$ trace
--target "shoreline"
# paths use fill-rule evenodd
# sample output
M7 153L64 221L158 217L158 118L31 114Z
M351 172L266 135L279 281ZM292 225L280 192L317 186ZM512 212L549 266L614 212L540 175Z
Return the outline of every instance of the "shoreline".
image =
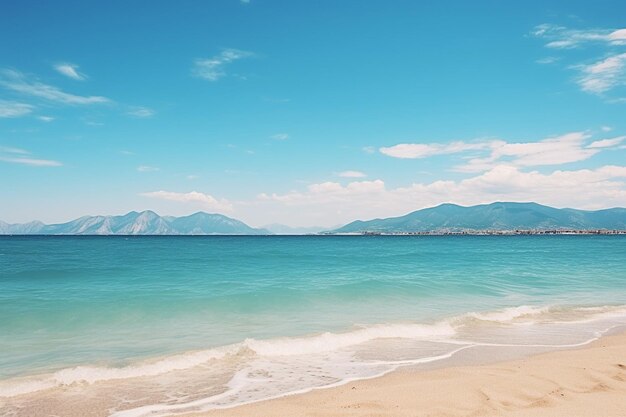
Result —
M374 392L369 399L388 411L381 414L368 407L369 414L338 414L350 416L371 415L395 415L385 402L379 405L378 398L394 399L394 406L407 406L407 416L415 416L414 408L429 409L431 403L407 404L404 398L394 398L396 389L410 393L423 389L419 384L429 385L432 378L441 379L440 373L447 375L461 369L469 369L470 374L519 362L531 362L544 355L568 355L572 352L584 352L617 337L621 363L626 366L626 325L623 308L581 308L570 311L523 306L483 313L463 314L464 321L449 319L443 323L460 325L450 340L447 327L441 329L442 321L423 328L424 324L398 328L376 327L332 335L342 343L348 334L353 338L368 336L368 340L376 336L377 342L361 353L375 354L362 363L341 357L338 365L347 365L343 379L332 382L328 379L320 386L318 377L337 378L325 359L325 350L319 351L319 344L332 342L326 334L290 340L300 352L307 365L301 367L297 355L294 363L284 363L280 352L293 347L280 338L272 342L250 339L247 343L232 345L226 350L195 351L120 367L79 366L63 369L45 379L19 382L23 383L52 384L48 387L39 386L35 391L0 397L0 412L14 410L16 416L43 416L51 414L80 417L134 417L159 416L229 417L258 415L335 416L346 404L333 403L328 397L335 398L338 393L365 384ZM418 339L409 343L396 334L427 331L434 340L426 341ZM311 414L300 406L310 403L310 398L329 407L320 413ZM232 361L247 353L256 352L241 363L242 367L237 369ZM448 378L450 385L472 385L464 378ZM405 380L391 389L388 382L395 379L404 374ZM201 388L205 393L191 398L180 395L186 391L193 395ZM171 401L166 392L176 393L183 401ZM446 393L447 397L471 396L472 393ZM551 313L551 322L544 323L540 315ZM431 414L416 415L462 416L471 414ZM542 332L536 333L535 325L545 326ZM570 324L576 326L567 331L561 326ZM445 393L448 386L440 386L436 390ZM416 356L413 348L424 349ZM584 315L572 321L582 310ZM529 322L525 320L530 313L533 319ZM481 409L477 415L488 415ZM366 369L369 359L373 367ZM435 336L442 331L440 340Z
M483 355L459 357L442 367L426 367L407 366L374 378L357 380L338 386L315 389L309 391L227 408L184 414L185 417L315 416L319 417L350 416L486 416L538 416L621 417L626 415L626 329L621 327L582 347L557 350L514 359L496 359L485 361Z

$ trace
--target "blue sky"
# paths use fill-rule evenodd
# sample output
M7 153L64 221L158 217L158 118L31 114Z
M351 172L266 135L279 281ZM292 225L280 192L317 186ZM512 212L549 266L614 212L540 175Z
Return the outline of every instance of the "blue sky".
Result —
M275 222L298 226L330 226L356 219L397 215L444 202L473 204L497 201L535 201L560 207L599 208L626 205L626 26L624 1L437 2L433 4L411 1L321 1L219 0L213 1L107 1L12 2L0 6L0 219L11 223L38 220L57 223L87 214L119 214L132 210L152 209L161 214L183 215L200 210L225 214L258 226Z

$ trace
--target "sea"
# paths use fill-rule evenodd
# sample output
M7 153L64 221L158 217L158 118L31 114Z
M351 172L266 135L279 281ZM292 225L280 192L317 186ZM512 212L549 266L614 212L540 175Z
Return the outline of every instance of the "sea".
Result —
M0 236L0 416L32 416L38 415L139 417L169 416L227 407L344 384L408 367L429 368L510 358L552 350L581 348L604 335L626 329L626 236L538 236Z

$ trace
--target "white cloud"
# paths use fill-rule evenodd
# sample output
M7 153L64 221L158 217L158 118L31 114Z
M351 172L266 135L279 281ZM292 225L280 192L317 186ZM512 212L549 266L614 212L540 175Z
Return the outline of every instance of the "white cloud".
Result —
M68 63L61 63L54 65L54 69L61 74L67 77L71 78L75 80L85 80L87 77L83 74L78 72L78 66L74 64Z
M0 157L0 161L12 163L23 164L32 166L45 167L56 167L64 165L60 161L38 159L28 158L20 158Z
M0 146L0 153L4 153L21 154L29 154L31 153L23 149L11 147L8 147Z
M147 118L151 117L155 114L154 110L150 109L146 107L140 107L134 107L127 112L128 115L139 118Z
M616 30L609 34L608 39L609 37L609 40L615 43L622 45L626 42L626 29L618 29L620 30Z
M626 53L613 55L589 65L580 65L576 67L580 70L581 74L578 78L577 81L583 91L595 94L601 94L618 86L626 85Z
M600 152L600 148L611 147L612 140L604 141L600 140L587 145L591 135L585 132L574 132L566 134L548 138L535 142L527 142L511 143L500 140L493 140L469 143L460 141L443 144L434 143L430 144L401 144L390 147L380 148L380 152L391 157L407 159L415 159L424 158L436 155L465 153L469 151L483 155L470 158L467 162L455 167L455 171L466 172L479 172L488 170L497 165L504 163L515 166L532 166L557 165L585 160Z
M612 53L593 63L570 66L580 72L575 80L580 87L582 91L593 94L601 95L617 87L626 85L626 53ZM626 29L601 29L577 30L549 24L544 24L536 27L532 34L537 37L542 38L549 42L544 45L549 48L566 49L575 48L584 44L593 42L601 45L614 46L626 45ZM542 63L550 63L554 61L544 58L544 60L536 61Z
M583 132L574 132L558 136L548 138L538 142L516 143L498 143L494 146L490 157L493 161L497 161L507 157L512 158L511 163L522 166L556 165L584 160L594 155L596 151L583 148L585 141L591 136Z
M207 209L219 211L231 211L233 208L232 204L227 200L223 199L218 199L208 194L194 191L186 193L171 192L165 191L157 191L142 193L140 195L147 197L183 203L196 203Z
M559 61L560 58L552 56L548 56L550 57L546 57L536 60L535 62L539 64L551 64L556 62Z
M484 142L480 143L467 143L460 141L444 144L435 143L431 144L416 144L404 143L388 147L383 147L379 149L380 152L391 157L407 159L418 159L436 155L457 153L466 151L483 149L490 146L489 143Z
M8 69L0 70L0 85L10 90L23 94L63 104L76 105L83 105L103 103L111 102L108 98L100 96L80 96L64 92L56 87L32 80L28 79L25 75L18 71Z
M23 149L17 148L0 146L0 161L19 164L42 167L55 167L64 165L60 162L52 160L37 159L27 156L31 153Z
M338 183L330 182L309 185L305 191L294 191L284 194L261 194L247 216L260 224L264 221L272 221L265 215L278 216L292 224L330 224L343 223L357 219L397 216L422 208L448 202L466 205L489 203L495 201L533 201L558 207L570 207L594 209L616 206L626 206L626 166L604 166L594 170L556 171L545 175L536 171L524 172L517 166L499 165L479 175L458 181L436 181L429 183L415 183L410 186L388 189L382 180L352 182L344 186ZM306 207L306 209L293 209L296 207Z
M192 70L193 74L201 78L211 81L216 81L226 75L224 68L226 65L238 60L254 55L250 52L234 49L225 49L219 54L213 57L204 59L198 59L194 62L194 66Z
M10 101L0 100L0 118L11 118L20 117L28 114L32 112L34 108L34 106L28 104Z
M376 152L376 148L372 146L366 146L362 148L363 152L370 154L374 154Z
M595 149L598 148L611 148L616 146L626 139L626 136L621 136L613 138L595 141L588 145L587 148Z
M258 199L267 201L271 200L280 202L289 205L316 204L325 204L333 202L343 202L348 203L355 197L367 195L371 196L385 191L384 182L380 180L372 181L358 181L352 182L344 186L335 182L327 182L309 185L306 192L293 192L282 195L276 194L260 194Z
M51 122L55 120L55 118L50 116L38 116L37 119L41 121L46 122L46 123Z
M346 178L363 178L367 176L366 174L360 171L349 170L347 171L340 172L339 171L338 176Z
M558 49L569 49L577 47L589 42L604 43L611 45L622 45L626 44L626 29L610 30L612 29L572 29L561 26L549 24L543 24L535 27L536 28L530 33L534 36L545 39L547 42L545 46L549 48Z
M157 167L148 166L142 165L143 166L138 166L137 169L138 172L153 172L161 170Z
M608 126L602 126L601 129L603 132L608 132L612 130L612 127Z
M279 133L271 136L272 139L276 140L280 140L280 141L289 139L289 135L286 133Z

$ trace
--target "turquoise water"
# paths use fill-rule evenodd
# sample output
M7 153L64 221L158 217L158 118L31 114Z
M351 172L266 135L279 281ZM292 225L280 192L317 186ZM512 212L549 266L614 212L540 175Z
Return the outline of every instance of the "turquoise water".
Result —
M204 409L279 395L290 390L271 377L297 370L307 376L296 390L339 383L348 379L384 373L391 364L427 361L473 343L580 344L623 322L626 302L626 236L406 236L314 236L292 237L254 237L0 237L0 397L14 398L36 394L45 388L87 383L86 390L113 380L131 382L143 377L143 387L158 378L161 391L168 383L164 377L193 382L178 401L153 392L147 401L110 406L115 410L138 407L124 415L167 415L180 410L171 405L185 403ZM254 377L241 378L240 372L251 367L266 376L261 394L244 394ZM313 375L311 369L328 369L326 374Z

